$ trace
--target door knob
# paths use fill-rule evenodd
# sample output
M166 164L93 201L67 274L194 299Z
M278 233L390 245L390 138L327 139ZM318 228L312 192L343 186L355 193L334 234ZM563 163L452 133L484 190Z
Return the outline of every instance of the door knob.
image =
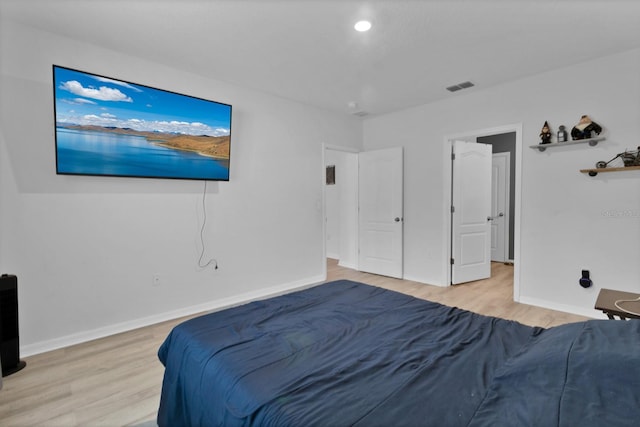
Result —
M393 220L396 222L400 222L401 219L398 217L397 217Z

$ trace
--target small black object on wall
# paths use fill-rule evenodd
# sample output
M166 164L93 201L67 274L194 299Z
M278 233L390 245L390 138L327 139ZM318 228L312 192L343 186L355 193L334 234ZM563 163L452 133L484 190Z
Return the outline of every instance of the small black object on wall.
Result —
M0 363L2 366L2 376L4 377L14 373L20 370L26 366L26 362L20 361L19 350L18 302L17 289L17 277L14 275L3 274L0 278Z
M328 165L330 166L326 166L326 185L335 185L335 165Z
M592 286L592 281L590 278L590 272L587 270L582 270L582 276L579 280L579 284L584 288L588 288Z

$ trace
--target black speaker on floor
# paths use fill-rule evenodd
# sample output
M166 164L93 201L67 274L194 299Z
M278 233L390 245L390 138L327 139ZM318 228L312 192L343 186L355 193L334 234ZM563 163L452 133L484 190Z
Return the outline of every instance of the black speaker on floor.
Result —
M20 361L19 350L18 304L17 283L17 276L4 274L0 278L0 363L2 367L2 377L7 376L20 370L26 366L26 362Z

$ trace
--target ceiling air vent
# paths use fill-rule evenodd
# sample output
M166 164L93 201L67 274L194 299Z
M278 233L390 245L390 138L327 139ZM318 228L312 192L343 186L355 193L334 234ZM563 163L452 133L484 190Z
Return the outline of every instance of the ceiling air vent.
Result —
M469 88L474 86L473 82L467 81L445 88L449 91L454 92L463 89Z

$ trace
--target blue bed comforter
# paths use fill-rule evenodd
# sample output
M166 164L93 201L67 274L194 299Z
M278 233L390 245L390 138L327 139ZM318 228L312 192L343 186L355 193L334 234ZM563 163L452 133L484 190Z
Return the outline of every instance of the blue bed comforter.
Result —
M511 321L480 315L360 283L344 280L194 318L175 327L158 351L165 370L158 419L159 427L268 425L277 426L600 426L628 426L640 421L640 321L590 321L546 329L527 326Z

